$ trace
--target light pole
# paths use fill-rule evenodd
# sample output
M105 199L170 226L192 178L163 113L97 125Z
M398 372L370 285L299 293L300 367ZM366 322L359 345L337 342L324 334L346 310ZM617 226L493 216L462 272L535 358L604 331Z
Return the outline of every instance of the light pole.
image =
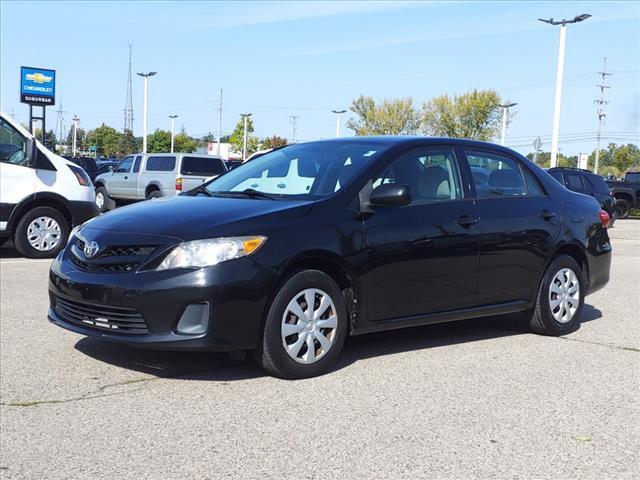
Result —
M506 139L506 133L508 113L508 109L518 104L516 103L507 103L509 104L504 104L498 105L503 109L502 120L501 143L501 145L505 145Z
M80 121L80 119L75 113L73 119L74 127L73 137L72 154L74 158L76 155L76 147L77 131L77 127Z
M243 161L246 160L247 144L247 134L248 120L252 115L252 113L244 113L240 115L244 120L244 129L243 144L243 148L242 157Z
M340 120L341 114L345 113L347 111L345 110L332 110L332 113L336 114L336 132L335 136L338 137L340 136Z
M144 90L143 113L143 153L147 153L147 136L148 114L148 78L157 74L157 72L149 72L147 73L138 73L136 74L144 78Z
M174 153L174 133L175 119L178 118L178 115L169 115L169 117L171 120L171 153Z
M569 20L565 19L558 21L554 21L553 18L547 19L537 19L540 21L555 26L560 25L560 36L557 71L555 94L554 111L550 167L557 167L558 137L559 133L560 113L563 76L565 51L566 29L566 25L570 23L579 23L591 17L589 14L581 14Z

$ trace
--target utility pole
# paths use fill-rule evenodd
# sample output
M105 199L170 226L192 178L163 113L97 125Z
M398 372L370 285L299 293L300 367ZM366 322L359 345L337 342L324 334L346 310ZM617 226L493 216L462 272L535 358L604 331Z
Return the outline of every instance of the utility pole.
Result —
M73 120L74 126L73 139L72 154L75 158L77 149L76 148L77 130L80 119L77 115L74 114Z
M147 73L138 73L136 74L144 78L144 91L143 114L143 153L147 153L147 138L148 134L147 130L148 126L148 78L157 74L157 72L149 72Z
M338 137L340 136L340 120L341 114L345 113L347 111L343 109L341 110L332 110L332 113L336 114L336 132L335 136Z
M244 120L244 126L243 145L242 158L244 162L246 160L247 144L247 134L248 120L252 115L252 113L244 113L240 115Z
M513 102L511 103L498 105L503 109L502 121L501 142L502 143L500 144L504 146L506 141L506 133L508 113L509 108L513 107L514 106L518 104Z
M171 153L174 153L174 134L175 122L175 118L178 118L178 115L169 115L169 117L171 120Z
M220 156L221 152L221 143L222 121L222 111L223 105L222 101L223 97L223 91L224 90L220 89L219 103L218 114L219 112L218 121L218 128L217 151L217 155Z
M597 142L595 156L594 173L598 174L602 127L603 121L606 116L606 112L603 107L609 102L604 100L605 90L612 87L606 85L606 77L612 75L611 73L607 73L606 66L607 58L603 57L603 70L599 73L601 76L600 84L596 85L600 90L600 98L594 102L598 105L597 111L598 121L597 138Z
M64 133L64 114L68 112L62 110L62 99L60 102L59 108L56 113L58 114L57 118L56 127L56 136L58 140L62 140ZM60 144L63 142L59 142Z
M298 115L292 115L290 116L292 123L292 143L295 143L296 141L297 125L297 121L299 117Z
M125 105L124 112L124 130L131 130L133 133L133 121L134 117L133 112L132 89L132 45L130 42L129 47L129 61L128 68L127 89Z
M554 110L552 138L550 166L552 168L557 166L557 161L560 117L560 113L562 89L564 65L566 34L566 25L572 23L579 23L591 17L588 13L575 16L573 19L566 19L555 21L551 18L547 20L545 19L537 19L540 21L548 24L554 26L560 25L560 35L557 70L555 93Z

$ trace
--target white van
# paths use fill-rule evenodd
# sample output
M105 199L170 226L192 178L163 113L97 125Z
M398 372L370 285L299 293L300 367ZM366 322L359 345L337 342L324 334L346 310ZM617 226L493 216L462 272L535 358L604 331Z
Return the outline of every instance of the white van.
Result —
M223 160L217 156L186 153L153 153L143 154L126 155L112 172L101 174L95 179L96 197L96 203L101 212L115 208L117 201L129 202L175 195L192 189L215 177L226 173L227 168Z
M16 248L23 256L31 258L48 258L53 257L66 246L70 230L75 226L84 222L97 214L94 191L91 180L82 168L51 152L39 142L24 128L3 112L0 112L0 246L12 238Z

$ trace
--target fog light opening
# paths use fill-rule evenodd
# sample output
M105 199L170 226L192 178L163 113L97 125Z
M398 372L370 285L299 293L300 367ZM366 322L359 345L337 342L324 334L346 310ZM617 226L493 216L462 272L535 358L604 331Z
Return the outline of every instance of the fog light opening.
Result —
M206 332L208 327L209 311L209 305L206 301L201 303L191 304L186 307L179 321L176 329L178 334L201 334Z

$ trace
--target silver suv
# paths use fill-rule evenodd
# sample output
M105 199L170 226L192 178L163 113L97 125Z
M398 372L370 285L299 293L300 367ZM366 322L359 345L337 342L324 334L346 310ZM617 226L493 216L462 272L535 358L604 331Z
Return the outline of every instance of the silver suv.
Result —
M114 170L98 176L94 182L96 190L96 204L102 213L115 207L117 201L135 201L169 196L193 189L201 184L226 172L227 168L223 160L216 156L185 153L149 153L125 156Z

